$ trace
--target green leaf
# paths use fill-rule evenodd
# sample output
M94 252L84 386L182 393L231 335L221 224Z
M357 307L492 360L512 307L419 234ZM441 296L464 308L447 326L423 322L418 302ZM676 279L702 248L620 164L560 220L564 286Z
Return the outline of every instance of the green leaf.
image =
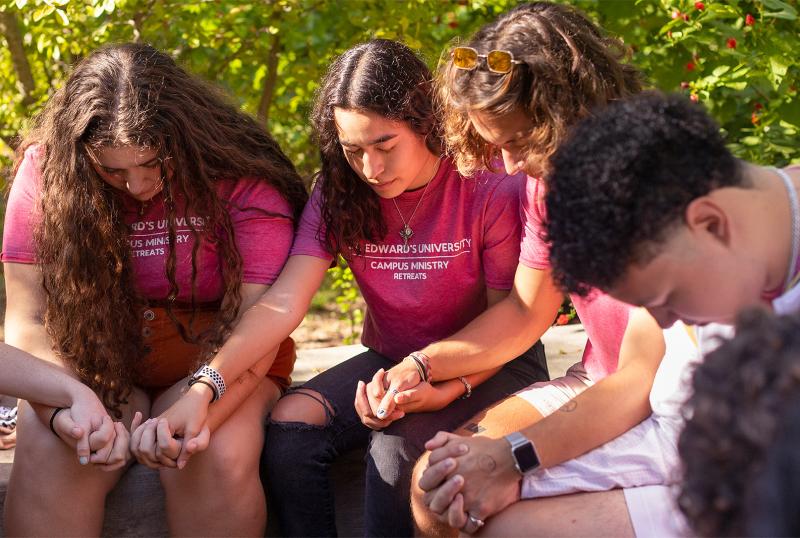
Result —
M789 66L786 62L786 58L779 56L773 56L769 58L770 67L773 74L778 77L782 77L785 76L788 70Z
M33 18L33 22L38 22L45 17L49 16L55 9L55 7L51 5L46 4L41 6L34 11Z
M61 22L64 26L68 26L70 21L69 20L64 10L58 8L55 10L56 14L60 17Z

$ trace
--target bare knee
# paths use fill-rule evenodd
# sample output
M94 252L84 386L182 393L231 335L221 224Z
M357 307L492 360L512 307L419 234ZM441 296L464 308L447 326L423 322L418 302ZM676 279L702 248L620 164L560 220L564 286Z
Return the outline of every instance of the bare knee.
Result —
M281 398L272 410L271 417L271 422L297 422L319 426L326 426L334 415L334 410L328 401L319 393L310 389L302 388L287 394Z

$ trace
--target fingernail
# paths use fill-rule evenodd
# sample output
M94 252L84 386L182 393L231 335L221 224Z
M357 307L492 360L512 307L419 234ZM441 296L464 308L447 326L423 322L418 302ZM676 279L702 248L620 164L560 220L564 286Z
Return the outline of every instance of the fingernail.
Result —
M449 470L455 467L455 460L449 458L445 460L445 468Z
M80 465L86 465L90 462L89 461L88 457L84 456L79 457L79 461Z
M179 469L183 469L185 467L186 463L185 461L182 461L178 463L178 467Z
M463 476L457 474L452 477L452 480L457 484L463 483L464 479Z
M377 417L379 418L383 418L383 417L386 413L387 412L383 409L378 409L376 413Z
M460 444L458 447L458 449L459 453L464 454L468 452L468 446L464 444Z

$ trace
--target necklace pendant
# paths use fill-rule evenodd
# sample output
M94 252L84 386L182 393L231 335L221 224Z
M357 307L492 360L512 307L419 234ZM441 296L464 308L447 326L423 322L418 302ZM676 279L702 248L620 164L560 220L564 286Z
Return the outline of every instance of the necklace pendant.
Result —
M398 232L403 240L405 246L407 246L409 240L413 235L413 231L408 224L405 224L403 228Z

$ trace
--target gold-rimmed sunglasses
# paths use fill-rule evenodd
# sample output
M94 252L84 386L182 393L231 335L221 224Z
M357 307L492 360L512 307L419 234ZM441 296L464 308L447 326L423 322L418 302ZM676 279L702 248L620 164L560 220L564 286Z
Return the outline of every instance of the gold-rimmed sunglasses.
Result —
M524 63L521 61L515 60L511 52L503 50L493 50L486 54L480 54L475 48L460 46L452 49L451 54L453 60L453 64L456 68L466 70L472 70L477 68L480 60L484 59L488 70L494 73L503 74L507 74L512 70L514 65Z

